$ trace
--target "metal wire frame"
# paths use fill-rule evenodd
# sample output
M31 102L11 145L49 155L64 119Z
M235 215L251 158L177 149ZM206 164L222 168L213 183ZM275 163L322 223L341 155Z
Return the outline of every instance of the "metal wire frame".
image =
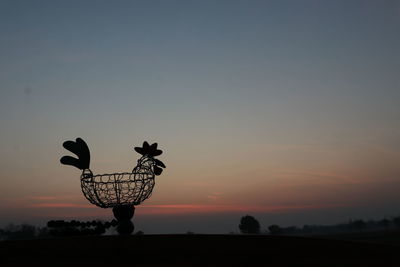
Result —
M84 170L81 176L81 188L86 199L93 204L102 208L106 208L129 204L138 205L151 196L155 184L154 165L155 167L154 159L144 156L138 160L138 163L131 173L128 172L108 174L94 175L89 168Z

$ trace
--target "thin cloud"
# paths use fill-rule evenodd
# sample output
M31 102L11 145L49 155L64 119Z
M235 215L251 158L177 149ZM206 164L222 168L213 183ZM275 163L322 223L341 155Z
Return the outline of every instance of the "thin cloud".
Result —
M29 205L29 207L36 208L86 208L84 209L91 208L95 208L95 206L86 204L67 203L35 203L37 204L33 204Z
M207 198L214 201L219 200L222 198L222 194L224 193L218 192L213 192L212 194L208 195L207 194Z
M168 205L144 205L140 207L140 212L144 214L182 214L205 213L227 213L246 212L269 213L282 213L291 211L302 210L313 210L333 208L348 206L343 204L332 204L310 205L286 205L264 206L225 205L202 205L180 204L174 204Z
M290 186L294 186L310 184L317 185L321 184L322 185L337 185L341 184L346 185L351 185L358 184L367 182L365 177L359 177L331 172L302 171L294 170L282 170L277 172L272 175L281 179L288 179L288 181L284 182L284 185ZM292 179L297 178L294 180Z
M54 196L27 196L26 199L30 200L34 200L43 201L53 200L58 199Z
M40 195L38 196L26 196L23 198L27 200L44 201L49 201L66 200L77 199L81 199L81 196L77 195L62 195L54 196L44 195L40 196Z

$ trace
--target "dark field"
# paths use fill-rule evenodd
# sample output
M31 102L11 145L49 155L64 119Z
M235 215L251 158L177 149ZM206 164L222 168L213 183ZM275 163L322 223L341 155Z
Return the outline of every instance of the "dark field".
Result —
M143 235L125 237L113 236L17 241L0 241L0 266L163 266L167 265L172 266L400 266L400 260L396 257L400 252L400 246L385 244L376 244L365 242L360 242L326 239L274 236L227 235Z

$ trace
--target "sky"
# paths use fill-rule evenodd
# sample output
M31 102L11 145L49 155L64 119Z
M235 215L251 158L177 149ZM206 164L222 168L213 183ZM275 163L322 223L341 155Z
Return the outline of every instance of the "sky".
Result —
M63 141L81 137L87 142L91 151L91 169L95 174L131 171L140 155L132 149L144 141L157 142L164 153L159 158L168 166L157 179L153 195L136 208L134 220L137 229L149 233L225 233L237 231L241 216L248 214L257 218L264 230L270 225L334 224L354 219L379 219L400 214L400 1L316 1L260 1L256 0L180 1L45 1L0 0L0 225L25 222L44 225L50 219L112 219L112 211L92 206L81 193L78 169L60 164L59 159L68 152L62 148Z

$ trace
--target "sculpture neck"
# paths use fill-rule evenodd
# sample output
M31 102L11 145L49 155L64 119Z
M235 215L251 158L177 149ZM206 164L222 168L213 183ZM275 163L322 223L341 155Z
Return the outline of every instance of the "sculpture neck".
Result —
M138 166L141 165L141 166L152 167L155 165L154 160L154 158L152 157L147 156L149 155L145 155L141 157L138 161Z
M82 171L81 178L84 178L93 177L93 174L91 170L89 169L85 169Z
M154 159L153 157L149 157L148 155L143 155L137 162L137 164L132 171L133 173L139 170L140 169L148 169L154 172L154 168L155 164Z

